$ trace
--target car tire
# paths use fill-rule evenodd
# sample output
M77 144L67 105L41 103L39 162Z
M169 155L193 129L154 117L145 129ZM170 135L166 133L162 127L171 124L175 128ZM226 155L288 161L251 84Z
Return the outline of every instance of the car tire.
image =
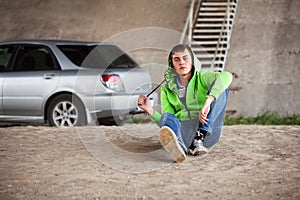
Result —
M64 94L56 97L51 101L48 107L47 114L47 118L50 126L82 126L86 125L86 115L84 106L78 98L69 94Z

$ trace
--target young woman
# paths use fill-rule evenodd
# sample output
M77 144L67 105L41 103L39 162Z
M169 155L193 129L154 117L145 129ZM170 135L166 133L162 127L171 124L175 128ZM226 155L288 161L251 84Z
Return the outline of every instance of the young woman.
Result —
M168 64L168 68L164 75L165 75L166 84L161 89L161 105L162 115L157 111L152 108L149 99L144 95L140 95L138 101L138 106L151 116L154 121L160 125L160 141L176 162L180 162L184 161L188 153L195 156L207 153L207 149L216 144L219 140L223 123L224 114L228 96L228 87L232 81L232 77L231 73L227 72L200 71L200 63L194 55L190 47L183 44L179 44L172 49L169 55Z

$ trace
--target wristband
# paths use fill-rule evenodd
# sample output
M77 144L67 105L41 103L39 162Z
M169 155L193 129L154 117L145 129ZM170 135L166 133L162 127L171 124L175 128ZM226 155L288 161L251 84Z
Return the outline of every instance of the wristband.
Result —
M217 99L212 95L207 95L206 98L210 98L214 101Z

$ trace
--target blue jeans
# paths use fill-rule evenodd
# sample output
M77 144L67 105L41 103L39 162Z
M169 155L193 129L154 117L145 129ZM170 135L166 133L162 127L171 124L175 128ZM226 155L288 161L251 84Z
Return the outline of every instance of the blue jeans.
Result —
M185 151L186 153L188 148L192 143L194 139L195 134L198 129L207 131L206 137L204 139L203 143L205 147L209 148L216 144L219 141L223 124L223 120L225 112L226 102L227 104L228 94L229 90L227 88L218 98L215 102L212 103L210 107L210 111L207 117L208 121L207 124L201 124L198 119L195 119L180 121L177 117L170 113L164 113L160 120L160 127L167 126L173 130L177 137L179 143Z

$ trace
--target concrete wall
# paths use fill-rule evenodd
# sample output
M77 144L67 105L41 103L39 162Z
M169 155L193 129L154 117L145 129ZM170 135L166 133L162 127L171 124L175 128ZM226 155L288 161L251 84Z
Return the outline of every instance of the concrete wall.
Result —
M162 75L166 68L168 52L173 45L179 42L181 34L188 11L189 7L189 0L101 0L1 0L0 2L0 15L1 23L0 40L23 39L64 39L73 40L104 41L116 43L125 51L131 55L141 66L145 68L151 73L154 84L158 83L163 79Z
M232 86L237 89L241 88L239 91L231 92L228 110L237 111L237 114L243 114L247 116L255 116L260 113L267 110L276 111L281 115L290 114L300 114L300 55L300 0L239 0L238 10L237 14L231 42L231 48L229 52L227 65L225 69L236 73L238 77L234 81Z
M0 40L21 39L68 39L102 41L111 41L117 43L130 54L145 68L151 73L154 84L159 83L166 68L166 62L168 51L172 45L178 42L188 12L189 0L84 0L12 0L0 0L0 15L1 23ZM234 79L232 87L241 90L231 91L227 109L248 116L254 116L265 110L277 111L281 114L300 114L300 91L299 87L300 71L299 59L300 49L300 30L299 26L300 20L300 0L240 0L231 42L231 46L225 70L236 73L238 77Z
M50 38L69 39L92 40L102 41L114 35L130 29L145 27L161 27L181 31L188 11L189 0L150 0L64 0L0 0L0 7L1 27L0 40L11 39L36 38Z

